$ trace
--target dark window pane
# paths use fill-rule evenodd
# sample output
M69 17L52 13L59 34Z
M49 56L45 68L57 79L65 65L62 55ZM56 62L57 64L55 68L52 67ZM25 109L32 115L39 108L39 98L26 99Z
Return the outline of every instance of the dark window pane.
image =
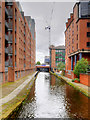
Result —
M90 37L90 32L87 32L87 37Z
M90 47L90 42L87 42L87 47Z
M90 27L90 22L88 22L87 25L87 27Z

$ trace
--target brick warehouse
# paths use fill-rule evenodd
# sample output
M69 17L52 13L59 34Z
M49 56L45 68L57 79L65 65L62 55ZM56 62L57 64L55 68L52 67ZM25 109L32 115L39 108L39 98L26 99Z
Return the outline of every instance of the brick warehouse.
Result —
M24 12L23 12L19 2L14 2L16 1L10 2L7 0L5 1L7 2L0 2L0 83L3 83L9 81L14 81L30 73L31 72L35 71L35 63L36 49L36 45L35 34L36 36L35 29L35 22L33 18L32 20L30 16L24 16Z
M59 65L59 62L63 62L65 65L65 46L56 46L56 47L52 45L49 47L50 51L50 66L51 70L56 70L57 68L58 63Z
M66 71L66 76L73 79L75 76L72 71L74 70L74 66L76 65L77 61L81 59L82 57L87 59L89 62L90 65L90 1L84 1L76 3L73 9L73 13L70 14L70 18L68 18L68 22L66 24L65 39L65 43L66 49L65 47L66 53L65 57ZM88 73L88 80L90 76Z

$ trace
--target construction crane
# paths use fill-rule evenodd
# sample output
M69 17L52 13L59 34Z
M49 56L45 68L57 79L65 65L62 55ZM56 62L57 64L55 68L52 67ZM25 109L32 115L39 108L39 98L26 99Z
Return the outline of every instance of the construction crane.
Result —
M45 30L49 30L49 48L51 44L51 26L47 26L46 28L45 26Z
M51 12L50 24L44 28L46 29L44 30L49 30L49 48L51 44L51 27L52 17L54 10L54 4ZM52 3L55 4L55 2ZM46 22L47 24L47 21Z

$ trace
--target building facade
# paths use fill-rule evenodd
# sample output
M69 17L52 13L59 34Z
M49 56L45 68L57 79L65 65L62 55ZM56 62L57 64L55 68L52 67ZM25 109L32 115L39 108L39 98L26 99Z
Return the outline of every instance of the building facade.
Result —
M50 67L52 70L56 70L57 69L57 65L61 62L65 64L65 46L60 46L54 47L56 46L51 45L49 49L50 49Z
M66 54L65 57L66 71L66 75L67 75L71 78L73 79L72 72L73 71L76 64L78 60L80 60L82 57L88 60L90 65L90 1L83 1L76 3L74 7L73 8L73 13L70 14L70 18L68 18L68 22L66 23L65 40L65 50Z
M51 64L50 63L50 56L45 56L44 64L45 63L47 65Z
M24 12L23 12L19 2L14 2L16 1L10 2L7 0L5 1L7 2L0 2L0 83L3 83L9 81L14 81L30 73L31 72L35 71L35 56L36 52L35 51L36 47L35 34L35 23L34 19L30 19L32 18L28 16L24 16Z

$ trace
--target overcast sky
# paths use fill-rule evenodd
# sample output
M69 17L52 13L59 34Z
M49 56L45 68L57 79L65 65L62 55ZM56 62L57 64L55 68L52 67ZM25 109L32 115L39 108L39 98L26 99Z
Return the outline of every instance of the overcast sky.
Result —
M65 23L67 20L67 18L71 15L69 14L73 11L72 7L73 8L75 0L72 1L74 2L71 2L67 0L69 2L65 2L66 1L62 0L63 2L55 2L57 1L61 1L59 0L57 0L52 2L51 1L51 0L49 0L50 1L50 2L46 2L48 0L46 0L45 1L45 2L41 2L40 1L36 2L38 0L33 0L33 2L32 2L28 0L26 0L30 2L25 2L24 1L25 0L19 0L21 4L23 10L25 15L28 16L30 16L35 19L36 27L36 61L40 61L42 64L44 61L44 57L48 55L49 55L49 49L48 51L49 43L49 34L48 30L45 30L45 27L49 25L51 20L51 44L56 45L54 46L61 45L65 45L65 39L64 35L65 27ZM51 14L52 8L54 9L52 17L52 22L51 19ZM22 2L20 1L22 1L24 2Z

